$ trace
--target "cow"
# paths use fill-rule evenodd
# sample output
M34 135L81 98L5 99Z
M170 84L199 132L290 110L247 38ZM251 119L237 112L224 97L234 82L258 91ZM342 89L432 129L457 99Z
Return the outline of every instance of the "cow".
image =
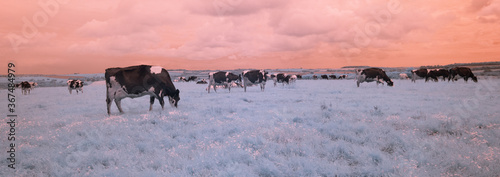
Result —
M201 80L196 82L196 84L207 84L207 81L204 79Z
M401 79L405 79L403 80L409 79L408 75L405 73L401 73L399 74L400 78Z
M445 81L447 77L449 82L450 78L449 80L449 71L446 69L434 69L432 70L428 70L427 76L426 79L427 82L428 78L432 78L436 83L438 81L438 77L443 77L443 81Z
M467 82L470 77L474 82L478 82L477 78L472 72L470 68L466 67L456 67L451 69L450 68L449 75L449 80L456 81L458 80L457 75L464 78L465 81Z
M224 87L229 89L229 93L230 92L231 86L230 84L235 83L236 85L240 85L238 84L241 83L241 75L237 75L232 73L223 71L218 71L220 72L209 73L209 84L207 89L209 94L210 92L210 88L213 86L214 91L216 92L216 87L219 85L223 85Z
M416 82L417 77L424 78L426 78L426 83L428 79L427 75L428 73L428 69L419 69L417 70L413 70L411 71L412 75L412 82Z
M337 79L337 76L332 74L332 75L329 76L330 79Z
M264 91L267 79L266 75L269 73L262 70L248 70L243 72L242 71L243 81L243 85L245 93L248 86L256 85L259 84L262 92L263 91Z
M120 113L124 113L121 107L121 100L126 97L133 98L149 95L150 97L150 106L149 111L151 111L155 98L157 98L163 110L164 108L164 96L168 96L169 102L173 108L177 106L180 99L179 95L180 91L176 89L167 70L166 70L160 66L142 65L135 66L131 66L123 68L115 67L117 68L109 68L105 70L106 92L107 113L110 115L110 109L113 99Z
M25 81L23 82L22 82L18 85L20 86L22 90L22 94L25 95L30 94L31 88L32 90L32 86L29 82Z
M274 79L273 77L274 82L274 86L276 86L278 82L279 83L283 83L284 86L285 82L287 84L289 84L293 82L297 79L297 76L295 75L289 75L281 73L279 73L279 75L278 73Z
M78 91L79 91L83 93L83 82L79 80L69 80L67 81L69 93L72 94L72 90L76 90L76 91L78 95Z
M296 75L297 79L302 79L302 75L298 74Z
M183 78L185 79L182 79L186 82L195 81L197 78L197 76L191 76L189 77L188 78L188 79Z
M337 78L340 79L346 79L347 77L347 75L341 75Z
M321 79L324 79L328 80L328 75L321 75Z
M317 75L313 75L313 79L316 80L318 79L318 76Z
M366 69L359 69L356 71L357 77L356 75L357 81L357 85L359 88L360 83L365 82L369 82L376 81L378 86L378 82L383 84L382 80L386 82L388 86L393 86L393 83L391 79L386 75L385 71L379 68L368 68Z

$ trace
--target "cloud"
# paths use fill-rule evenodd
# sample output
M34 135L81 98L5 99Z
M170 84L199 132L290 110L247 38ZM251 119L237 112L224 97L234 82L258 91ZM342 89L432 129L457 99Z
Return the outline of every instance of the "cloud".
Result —
M477 13L477 18L480 22L489 23L494 23L500 21L500 0L495 0L497 1L488 1Z

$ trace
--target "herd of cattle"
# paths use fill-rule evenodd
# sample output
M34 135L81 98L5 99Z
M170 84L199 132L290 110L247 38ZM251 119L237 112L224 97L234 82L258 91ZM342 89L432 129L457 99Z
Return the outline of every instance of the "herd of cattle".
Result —
M124 98L133 98L150 95L150 111L156 98L164 109L164 97L167 96L172 107L176 107L180 99L179 95L180 91L175 87L167 70L159 66L142 65L120 68L109 68L105 70L106 92L107 113L110 114L110 108L113 101L114 101L120 113L123 113L120 101ZM246 93L247 86L259 85L262 91L264 91L266 82L270 77L274 82L275 87L277 83L290 84L302 76L282 73L268 75L270 74L263 70L248 70L238 74L222 71L209 73L208 78L209 80L207 90L209 94L212 87L215 92L217 87L228 88L230 93L231 87L242 87ZM426 82L430 78L437 82L439 77L454 81L461 77L466 81L470 78L477 83L477 77L475 77L470 68L464 67L456 67L451 69L420 69L411 71L412 75L411 78L414 83L417 77L424 78ZM388 77L384 70L377 68L356 69L356 78L357 86L364 82L371 82L375 81L377 84L386 82L388 86L393 86L394 82ZM67 80L68 88L70 94L75 90L83 93L83 82L79 80ZM32 89L37 85L37 83L25 81L15 85L21 87L23 94L29 94ZM187 81L195 80L197 76L192 76L187 79L182 77L180 80ZM339 79L346 78L346 74L339 77ZM328 79L327 74L320 77Z

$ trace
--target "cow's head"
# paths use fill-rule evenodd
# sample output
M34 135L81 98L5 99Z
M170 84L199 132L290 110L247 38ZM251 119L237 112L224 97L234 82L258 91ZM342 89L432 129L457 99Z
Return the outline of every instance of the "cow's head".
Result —
M388 86L393 86L393 84L392 80L387 80L389 81L386 81Z
M180 99L179 95L180 91L177 89L175 90L173 94L167 95L169 100L169 102L171 105L172 106L178 107L177 106L178 102Z

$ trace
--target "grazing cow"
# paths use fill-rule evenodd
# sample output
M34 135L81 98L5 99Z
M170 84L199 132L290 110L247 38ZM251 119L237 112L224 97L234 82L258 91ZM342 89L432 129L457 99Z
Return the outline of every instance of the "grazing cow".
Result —
M69 80L67 81L69 93L72 94L72 90L76 90L76 91L78 95L78 91L79 91L83 93L83 82L79 80Z
M378 82L383 84L382 80L383 81L387 82L388 87L389 86L393 86L393 83L391 79L386 75L385 71L379 68L368 68L366 69L362 69L364 70L359 69L356 71L357 77L357 85L359 88L359 84L363 82L369 82L376 81L378 86Z
M445 69L434 69L432 70L428 70L427 76L426 79L427 82L428 78L432 78L436 83L438 81L438 77L443 77L443 81L445 81L447 77L449 82L449 71Z
M466 67L456 67L451 69L450 68L449 75L449 80L456 81L458 80L457 75L464 78L465 81L467 82L469 78L473 78L471 79L475 82L478 82L477 78L472 72L470 68Z
M32 88L32 86L29 82L25 81L23 82L22 83L21 81L20 86L22 90L22 94L25 95L30 94L30 92Z
M213 86L214 91L216 92L216 87L219 85L221 85L229 89L229 93L231 88L230 84L235 83L238 85L241 83L241 77L240 75L236 75L232 73L228 72L220 71L219 72L211 73L209 73L209 84L207 89L209 94L210 92L210 88Z
M243 85L245 93L247 88L245 87L259 84L262 92L264 90L267 79L266 75L269 74L263 70L251 70L249 71L245 71L242 73L243 79Z
M417 69L419 70L414 70L410 71L412 72L412 82L416 82L417 77L423 78L427 79L425 80L427 83L428 78L427 75L428 73L428 69Z
M113 99L120 113L124 113L121 107L121 100L126 97L135 98L147 95L150 95L150 112L155 99L157 98L163 110L164 108L164 96L168 96L171 106L176 107L180 99L179 94L180 90L176 89L167 70L159 66L141 65L133 66L122 68L109 68L105 70L105 74L107 93L106 101L108 116L110 113L110 109Z
M284 86L285 82L287 84L289 84L293 82L297 79L297 76L295 75L289 75L281 73L279 73L279 75L278 73L274 79L273 77L274 82L274 86L276 86L278 82L279 83L283 83Z
M182 79L186 82L195 81L197 78L197 76L191 76L189 77L188 78L188 79L183 78L185 79Z
M340 79L346 79L347 77L347 75L341 75L337 78Z
M328 80L328 75L321 75L321 78L324 79Z
M406 79L404 80L409 79L408 75L405 73L401 73L399 75L401 80L402 79Z
M207 84L207 81L204 79L201 80L196 82L196 84Z
M296 74L297 79L302 79L302 75L297 74L297 76Z
M332 75L329 76L330 79L337 79L337 76L332 74Z

